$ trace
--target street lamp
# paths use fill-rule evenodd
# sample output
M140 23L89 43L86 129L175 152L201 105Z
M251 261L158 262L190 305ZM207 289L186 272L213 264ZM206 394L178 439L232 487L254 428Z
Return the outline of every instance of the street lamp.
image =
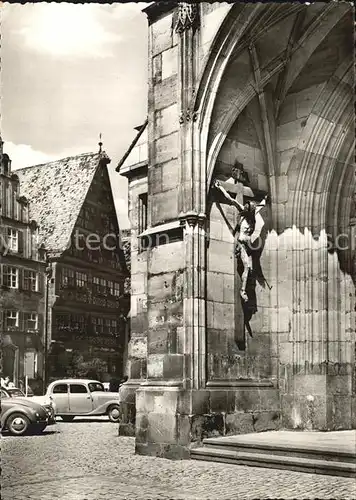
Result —
M47 387L48 371L48 329L49 307L49 286L53 279L53 274L52 263L47 258L47 266L45 270L46 282L45 310L44 348L43 371L43 393L45 393Z

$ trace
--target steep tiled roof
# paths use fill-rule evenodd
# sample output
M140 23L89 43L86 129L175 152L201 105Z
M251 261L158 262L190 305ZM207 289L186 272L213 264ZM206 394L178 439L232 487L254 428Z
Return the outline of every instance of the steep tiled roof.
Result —
M101 159L107 163L111 162L105 153L88 153L18 170L15 171L19 177L21 194L26 196L30 202L29 211L30 218L35 220L40 225L40 240L51 254L60 254L65 250L77 219Z

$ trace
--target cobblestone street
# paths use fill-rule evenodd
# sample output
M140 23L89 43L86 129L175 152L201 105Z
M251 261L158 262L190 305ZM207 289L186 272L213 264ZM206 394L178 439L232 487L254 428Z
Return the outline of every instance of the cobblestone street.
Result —
M117 426L104 419L78 419L71 423L57 422L56 426L50 427L42 435L17 438L6 436L2 438L2 490L1 495L3 500L48 500L57 499L66 500L167 499L194 499L303 498L329 498L348 499L355 498L355 483L351 479L214 463L190 461L175 461L134 455L134 438L117 437Z

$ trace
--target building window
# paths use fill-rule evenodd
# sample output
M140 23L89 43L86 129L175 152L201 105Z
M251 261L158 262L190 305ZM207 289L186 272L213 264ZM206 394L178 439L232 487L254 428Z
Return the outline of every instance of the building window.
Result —
M19 326L19 312L14 310L9 310L5 311L5 320L6 328L18 328Z
M109 218L109 231L113 233L116 233L117 228L116 221L116 216L115 214L111 214Z
M25 323L25 330L30 331L34 331L38 330L38 315L35 313L25 313L24 317Z
M117 334L117 329L118 323L116 319L105 318L105 324L104 331L106 334L115 335Z
M101 216L101 220L102 228L104 231L105 232L109 232L110 230L110 219L108 214L102 214Z
M80 288L83 288L87 286L87 283L88 279L87 274L78 272L76 274L76 286Z
M95 248L97 249L88 250L89 260L92 262L98 263L102 263L103 261L102 253L101 252L101 248ZM99 243L98 244L99 246Z
M95 227L96 221L95 221L97 213L96 207L92 206L84 206L81 210L80 214L77 221L77 225L81 227L86 229L90 229L91 227Z
M95 317L92 319L93 323L94 330L97 335L102 334L104 330L104 322L103 318L97 317L95 319Z
M65 287L74 287L75 285L75 274L73 270L72 269L64 268L62 270L62 286Z
M107 290L107 283L105 279L101 278L100 281L100 292L105 294Z
M93 291L96 293L98 293L100 289L100 279L97 277L93 277Z
M71 318L71 326L73 329L74 330L78 332L85 332L85 316L83 315L72 315Z
M104 322L103 318L97 318L97 333L103 333L104 329Z
M84 227L85 228L89 228L90 226L90 211L89 207L84 207L83 211Z
M18 252L19 248L19 234L17 230L16 229L8 228L7 233L7 241L9 251Z
M109 320L111 321L110 329L110 333L114 335L118 334L117 333L117 331L118 323L116 319Z
M69 328L70 324L70 318L69 314L58 314L56 317L56 323L58 330L64 330Z
M114 295L114 282L112 281L107 281L107 286L108 294L110 295Z
M10 266L4 266L3 269L3 285L8 287L11 288L17 289L18 287L18 269L14 267Z
M138 202L138 233L140 234L147 229L147 218L148 204L147 193L146 193L139 195Z
M111 320L109 319L105 319L105 323L104 332L107 334L111 333Z
M120 295L120 283L115 282L114 284L114 288L113 295L117 297L121 296Z
M38 273L34 271L28 270L24 270L24 289L27 290L37 292L38 290Z

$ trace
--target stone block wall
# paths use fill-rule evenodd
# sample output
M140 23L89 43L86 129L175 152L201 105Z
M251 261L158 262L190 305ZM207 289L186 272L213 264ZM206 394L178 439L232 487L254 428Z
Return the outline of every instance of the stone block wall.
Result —
M159 246L150 250L148 254L148 299L149 303L148 318L148 377L153 380L183 380L183 340L181 335L183 316L183 292L184 252L183 243L179 241Z
M174 28L175 13L171 12L162 16L150 27L149 62L149 97L148 120L149 155L150 160L148 171L148 193L150 198L149 215L149 225L154 226L178 218L178 201L177 190L179 183L179 139L178 135L179 127L178 92L178 41Z
M177 387L141 387L136 394L137 415L136 422L136 452L147 455L163 456L167 458L188 458L191 447L200 445L205 437L221 436L278 429L280 424L279 393L274 387L213 388L204 390L183 390Z
M139 199L140 195L147 193L147 175L142 171L129 179L129 217L131 224L131 290L130 313L130 336L128 345L126 373L129 379L120 392L122 400L122 416L119 428L119 435L135 436L136 404L136 390L147 377L147 332L148 328L147 307L147 253L142 250L139 238ZM146 148L144 138L134 148L132 160L135 164L147 161Z
M145 380L147 373L147 329L148 325L147 312L147 254L140 249L140 242L138 236L139 196L147 192L147 180L145 176L130 182L129 191L129 216L131 224L131 307L130 311L131 333L128 355L129 362L128 373L130 379L139 380Z

